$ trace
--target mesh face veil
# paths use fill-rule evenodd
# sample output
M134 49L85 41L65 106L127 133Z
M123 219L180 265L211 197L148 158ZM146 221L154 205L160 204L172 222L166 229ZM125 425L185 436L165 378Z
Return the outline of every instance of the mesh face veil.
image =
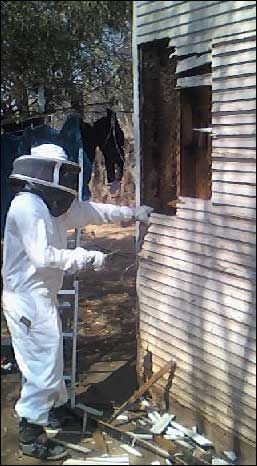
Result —
M67 156L61 147L50 144L44 144L45 147L40 146L31 150L32 154L19 157L14 161L13 170L10 176L10 180L15 184L20 181L23 186L22 191L28 191L38 195L43 199L53 216L57 216L61 215L67 211L73 201L78 194L80 166L73 162L68 161Z

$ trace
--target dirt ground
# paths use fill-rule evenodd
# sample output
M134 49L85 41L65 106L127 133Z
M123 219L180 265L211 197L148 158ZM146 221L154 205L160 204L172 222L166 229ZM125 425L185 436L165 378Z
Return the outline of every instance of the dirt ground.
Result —
M136 356L136 327L137 323L135 282L136 282L135 232L134 227L122 228L111 225L101 227L89 227L83 231L82 240L82 245L91 249L98 249L104 252L116 251L105 270L97 273L91 272L81 273L79 277L80 285L80 313L78 333L78 370L79 374L77 390L77 401L102 410L106 415L116 406L127 400L137 386L137 382L135 366ZM2 376L1 419L1 438L2 442L1 457L1 464L5 465L22 464L41 465L50 463L22 456L19 451L17 440L17 430L18 420L14 411L14 406L19 394L21 378L19 373ZM92 450L91 457L106 454L118 456L126 455L125 451L120 448L120 443L111 438L101 435L92 424L88 423L88 430L92 435L86 436L80 443L81 420L74 418L74 422L63 429L70 432L58 434L62 440L77 443ZM143 456L139 458L130 455L130 464L150 464L156 460L165 465L165 460L153 454L147 454L141 450ZM188 410L178 407L174 402L173 412L178 416L179 422L185 425L194 425L195 421ZM255 464L255 450L246 448L240 464ZM221 431L215 434L221 450L225 449L227 442L226 434ZM67 344L65 348L66 360L66 372L69 371L70 348ZM69 288L72 283L70 278L66 276L64 288ZM83 458L83 455L70 450L72 458ZM2 335L8 335L3 318L2 320ZM62 464L62 462L52 462L52 464ZM69 244L72 248L72 237Z

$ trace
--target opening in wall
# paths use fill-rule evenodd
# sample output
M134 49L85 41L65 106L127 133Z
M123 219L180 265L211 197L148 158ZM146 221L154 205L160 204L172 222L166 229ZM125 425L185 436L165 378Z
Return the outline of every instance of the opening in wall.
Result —
M156 212L169 215L175 214L173 203L177 196L177 159L179 151L179 132L180 128L179 117L179 97L176 87L176 57L171 56L174 48L169 47L169 39L162 39L141 46L140 51L140 109L141 119L140 123L141 139L141 196L142 202L153 207Z
M198 86L200 87L185 88L180 90L180 151L180 195L186 197L198 198L207 200L211 198L212 169L211 164L211 136L210 132L211 124L211 111L212 91L211 86Z

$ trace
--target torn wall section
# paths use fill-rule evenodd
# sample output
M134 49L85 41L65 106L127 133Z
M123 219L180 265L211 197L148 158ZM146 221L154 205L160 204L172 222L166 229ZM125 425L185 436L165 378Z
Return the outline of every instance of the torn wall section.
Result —
M156 212L173 216L176 210L169 204L177 198L177 164L179 148L179 132L180 128L179 115L179 102L176 87L176 57L170 57L172 49L168 47L168 40L164 39L143 45L141 49L141 90L140 95L141 117L141 127L142 175L141 194L142 202L153 207Z

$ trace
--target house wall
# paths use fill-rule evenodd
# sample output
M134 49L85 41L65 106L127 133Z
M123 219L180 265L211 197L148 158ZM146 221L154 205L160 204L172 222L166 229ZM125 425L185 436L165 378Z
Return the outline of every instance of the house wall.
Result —
M168 37L182 63L184 55L197 52L211 54L212 72L207 81L212 84L212 128L216 136L212 140L212 196L210 200L205 200L179 197L175 216L153 213L150 226L143 242L138 273L138 289L140 313L140 354L141 360L148 351L153 355L154 372L173 356L177 359L177 370L171 394L179 403L202 414L203 418L217 424L250 443L255 444L256 371L255 256L256 251L255 204L255 176L256 166L255 143L255 1L212 2L164 1L137 1L135 5L134 42L135 94L137 149L137 165L142 185L145 181L140 151L140 120L143 116L139 109L139 101L144 98L144 91L140 79L140 52L144 43ZM143 200L140 186L137 192L137 204ZM159 385L164 389L168 379L164 377ZM183 87L183 78L178 80Z

